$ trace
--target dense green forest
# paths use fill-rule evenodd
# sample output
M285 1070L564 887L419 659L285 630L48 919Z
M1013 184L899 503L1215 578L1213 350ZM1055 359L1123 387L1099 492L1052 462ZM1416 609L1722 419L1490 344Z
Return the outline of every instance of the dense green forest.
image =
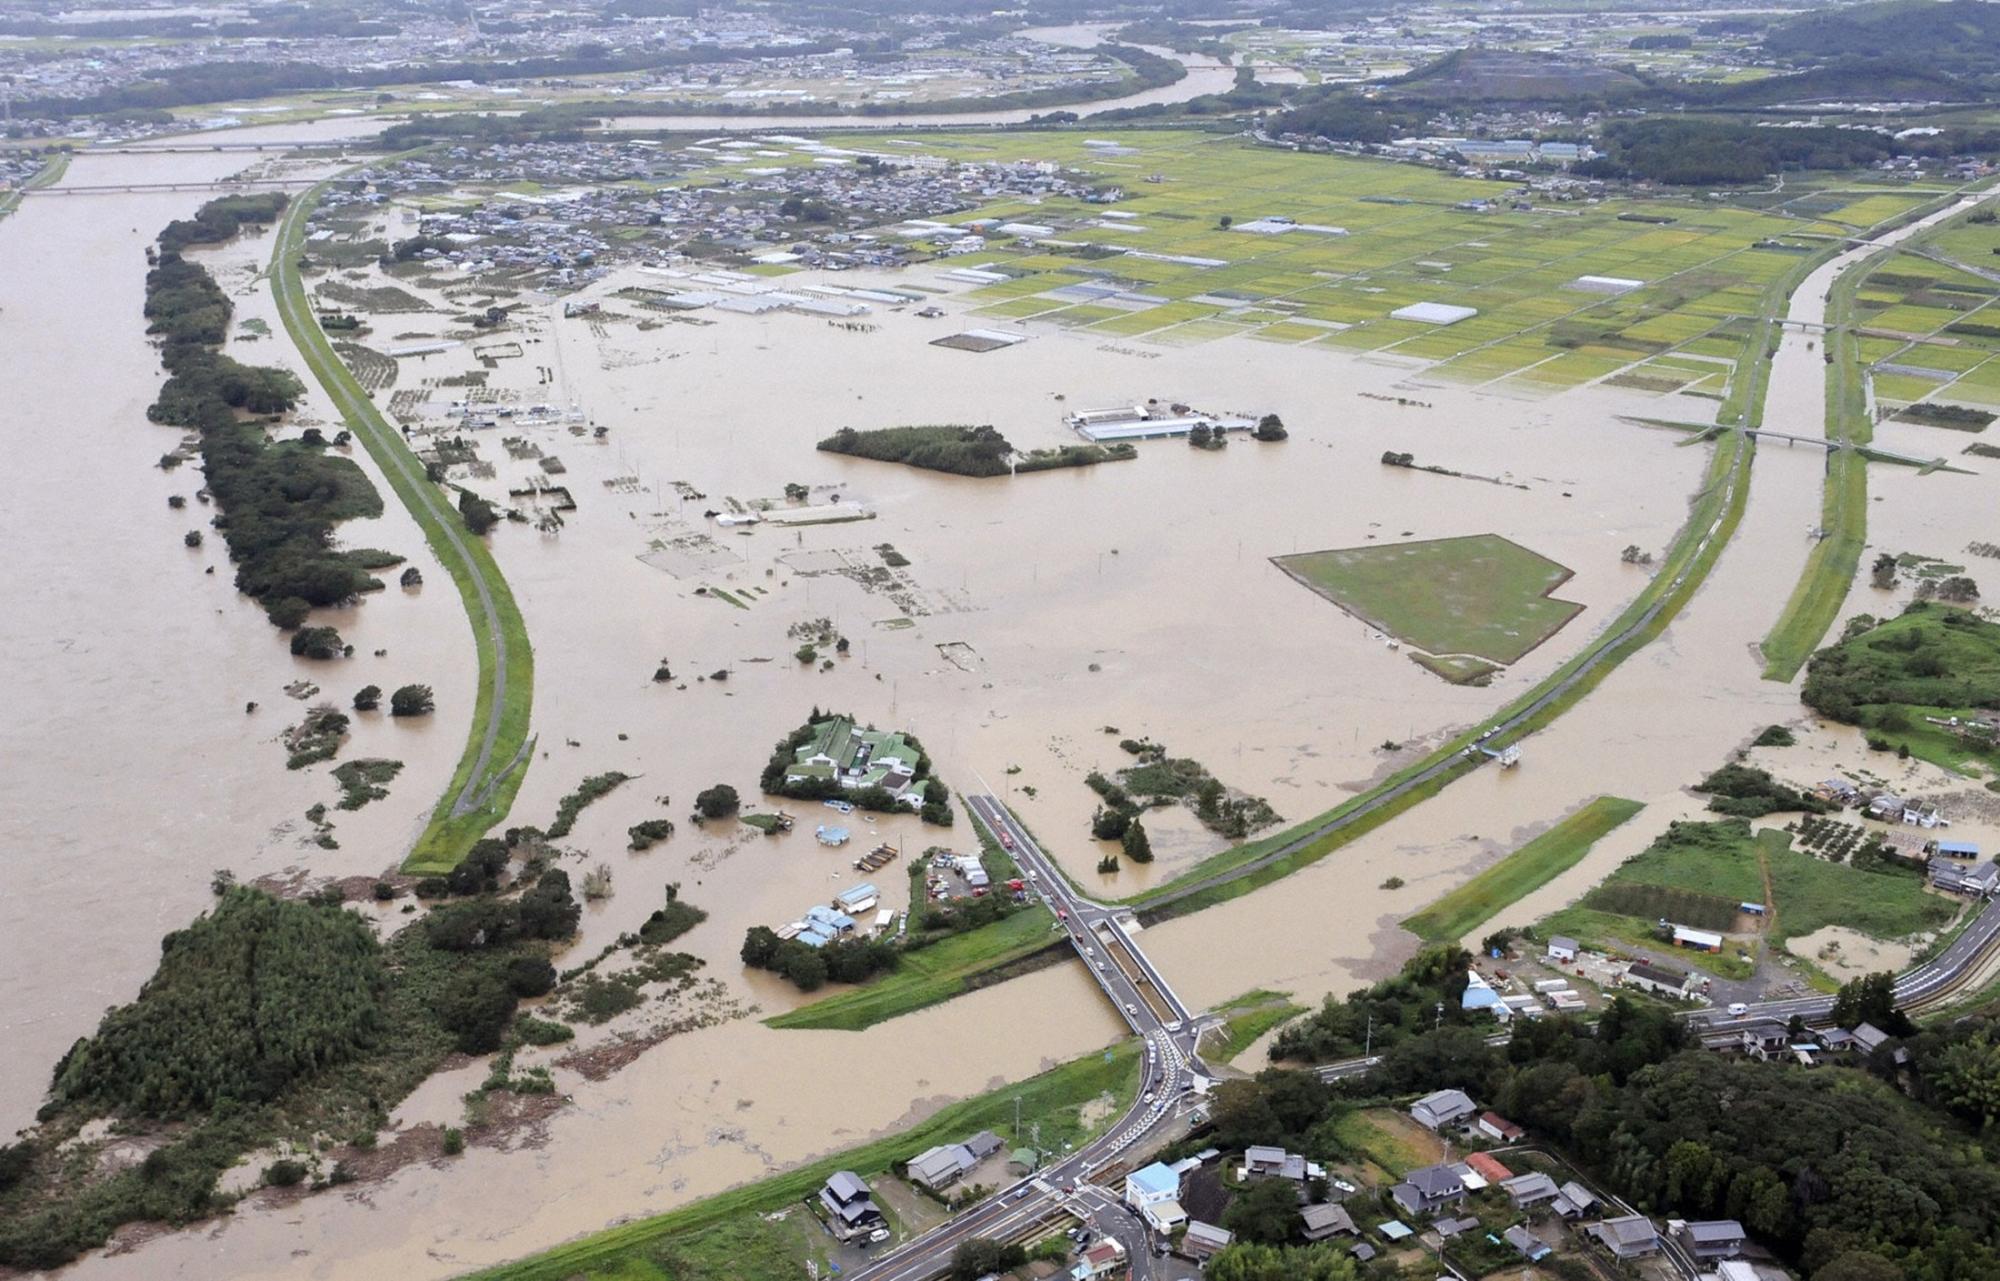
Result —
M1869 627L1865 615L1839 642L1816 653L1810 661L1800 697L1817 712L1844 723L1891 729L1907 728L1909 707L1963 710L2000 708L2000 627L1958 607L1915 602L1899 617Z
M1188 1142L1227 1149L1276 1142L1318 1161L1346 1158L1336 1121L1363 1102L1458 1087L1568 1153L1638 1207L1672 1217L1731 1217L1809 1277L1884 1275L1866 1256L1892 1262L1886 1273L1921 1281L1980 1281L2000 1274L2000 1175L1978 1142L2000 1099L2000 1027L1982 1016L1920 1033L1911 1042L1914 1101L1890 1085L1899 1070L1888 1050L1858 1068L1818 1068L1722 1056L1692 1046L1685 1023L1669 1011L1620 997L1607 1006L1595 1027L1563 1017L1524 1021L1504 1048L1486 1044L1484 1029L1446 1026L1407 1037L1390 1048L1380 1066L1364 1078L1329 1086L1308 1073L1269 1069L1253 1079L1222 1084L1213 1095L1216 1132Z
M164 938L159 968L134 1002L107 1013L95 1036L79 1042L56 1069L52 1096L59 1105L77 1104L151 1118L176 1119L212 1109L225 1099L238 1103L268 1102L304 1076L364 1053L378 1041L384 1022L385 973L379 947L369 927L355 915L284 902L251 890L231 887L210 914Z
M381 499L363 473L352 461L327 453L318 432L293 441L271 442L257 419L290 410L304 388L288 370L242 364L219 350L227 336L233 307L208 271L165 247L146 278L145 313L169 376L147 414L153 421L196 431L207 487L221 510L214 522L227 542L239 589L260 602L275 625L298 627L311 607L336 604L381 584L351 557L333 547L333 528L339 520L381 514ZM225 240L245 223L270 221L286 204L284 195L225 197L202 207L193 220L171 223L162 240L181 246Z
M1874 57L1886 50L1948 72L1990 77L2000 53L2000 7L1978 0L1895 0L1891 3L1853 5L1809 10L1773 25L1765 34L1764 48L1775 56L1798 62L1850 57Z
M370 1147L394 1106L454 1052L481 1054L506 1048L530 1034L515 1017L518 999L549 994L559 982L549 952L574 934L581 910L565 872L547 867L539 833L524 829L474 847L457 887L429 887L447 898L384 945L367 922L331 900L287 901L219 879L214 909L163 940L160 966L133 1002L108 1011L93 1036L79 1040L57 1066L37 1127L0 1151L0 1267L52 1268L105 1241L119 1225L141 1219L183 1224L227 1208L216 1179L249 1151L288 1141L320 1185L347 1181L342 1154ZM146 1152L137 1165L100 1161L101 1140L79 1140L85 1123L100 1117L117 1121L119 1137ZM700 965L698 958L647 952L661 972L685 973ZM510 878L510 858L524 860Z
M1471 954L1454 945L1439 945L1420 950L1397 974L1341 998L1329 993L1318 1010L1283 1027L1269 1049L1271 1059L1322 1062L1362 1055L1367 1048L1379 1052L1441 1019L1453 1024L1491 1021L1486 1011L1468 1013L1460 1008Z
M844 428L818 443L819 450L969 476L986 477L1008 474L1007 458L1015 451L1005 437L992 426L938 425L896 427L867 430Z

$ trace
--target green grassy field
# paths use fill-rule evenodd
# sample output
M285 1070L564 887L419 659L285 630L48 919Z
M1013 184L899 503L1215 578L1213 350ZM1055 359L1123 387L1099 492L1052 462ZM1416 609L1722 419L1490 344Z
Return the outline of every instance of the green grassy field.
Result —
M1126 1042L1111 1050L1068 1063L1026 1081L948 1106L914 1127L668 1213L618 1226L531 1258L474 1274L476 1281L692 1281L689 1273L673 1268L673 1254L701 1244L704 1234L719 1230L746 1231L749 1219L789 1206L812 1194L832 1172L846 1168L868 1178L938 1142L955 1141L982 1128L1010 1137L1018 1098L1022 1126L1037 1124L1045 1147L1081 1141L1092 1131L1081 1115L1086 1104L1109 1097L1123 1106L1135 1093L1142 1064L1137 1042ZM754 1273L723 1274L749 1279Z
M533 684L533 653L520 612L484 540L460 529L457 516L424 476L424 469L398 431L386 421L334 351L314 315L298 272L308 214L324 190L324 183L292 201L280 225L270 266L271 281L285 328L313 374L424 533L426 542L451 576L466 609L477 653L479 680L467 744L449 784L403 865L413 875L449 872L484 833L506 816L526 773ZM452 812L476 772L496 714L499 722L476 794L481 802L463 814ZM504 687L498 710L493 706L496 681ZM479 591L481 582L492 599L491 614ZM496 631L505 644L504 664L495 639Z
M1582 609L1580 605L1555 599L1550 594L1571 576L1571 570L1498 535L1488 534L1295 554L1272 558L1280 568L1364 621L1432 654L1468 654L1500 663L1513 663L1551 636Z
M924 948L903 953L898 968L879 979L766 1020L771 1027L787 1029L832 1029L853 1031L947 1000L964 992L974 976L1009 964L1062 940L1053 930L1054 918L1045 907L1035 906L996 922L948 938Z
M1431 943L1463 939L1502 910L1582 860L1594 843L1644 809L1640 802L1605 796L1596 798L1508 856L1402 923L1405 927Z
M1206 1035L1201 1044L1201 1054L1210 1063L1229 1063L1260 1037L1273 1028L1306 1011L1306 1007L1293 1003L1286 993L1257 989L1217 1005L1212 1011L1224 1020L1222 1026Z
M1547 917L1537 928L1543 933L1565 933L1599 945L1632 944L1666 952L1672 946L1657 937L1657 920L1728 933L1745 922L1761 927L1761 945L1780 949L1786 940L1837 924L1877 938L1898 939L1942 925L1955 913L1954 903L1926 892L1921 878L1909 873L1859 870L1792 849L1789 835L1774 828L1755 833L1742 821L1677 822L1645 851L1622 865L1578 904ZM1746 978L1752 967L1738 955L1758 948L1728 942L1722 953L1676 952L1689 965L1725 977ZM1737 903L1767 903L1765 918L1738 915ZM1764 890L1767 870L1771 887L1768 901Z

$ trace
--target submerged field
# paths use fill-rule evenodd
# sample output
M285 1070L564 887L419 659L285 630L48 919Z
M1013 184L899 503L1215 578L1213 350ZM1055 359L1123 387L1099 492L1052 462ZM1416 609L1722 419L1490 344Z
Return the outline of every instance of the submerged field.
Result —
M1287 573L1361 619L1433 655L1470 655L1500 663L1512 663L1546 640L1583 608L1580 604L1553 599L1550 594L1571 576L1571 570L1498 535L1473 536L1324 551L1273 558Z

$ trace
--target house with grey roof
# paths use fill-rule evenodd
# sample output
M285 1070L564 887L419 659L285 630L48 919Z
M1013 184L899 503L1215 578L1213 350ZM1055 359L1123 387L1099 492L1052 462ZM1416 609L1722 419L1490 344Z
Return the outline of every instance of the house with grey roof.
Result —
M1465 1186L1459 1175L1448 1165L1434 1165L1410 1171L1403 1181L1391 1189L1391 1197L1404 1211L1412 1215L1432 1215L1442 1209L1462 1203L1467 1195Z
M1316 1204L1304 1207L1301 1212L1302 1234L1306 1241L1313 1242L1324 1240L1335 1235L1358 1235L1358 1229L1346 1208L1336 1204Z
M1669 1225L1676 1241L1697 1263L1732 1258L1742 1253L1747 1237L1741 1224L1733 1220L1715 1221L1688 1221Z
M1531 1263L1538 1261L1552 1252L1550 1247L1532 1234L1523 1225L1515 1225L1506 1229L1502 1235L1505 1242Z
M1597 1240L1616 1258L1626 1261L1656 1256L1662 1248L1658 1234L1650 1220L1642 1215L1630 1215L1605 1220L1589 1225L1586 1231Z
M1500 1185L1517 1208L1523 1209L1555 1199L1560 1193L1558 1186L1551 1177L1544 1173L1534 1172L1504 1180Z
M1421 1124L1434 1131L1459 1123L1472 1116L1478 1109L1471 1099L1462 1090L1446 1089L1437 1091L1418 1100L1410 1109L1410 1115Z

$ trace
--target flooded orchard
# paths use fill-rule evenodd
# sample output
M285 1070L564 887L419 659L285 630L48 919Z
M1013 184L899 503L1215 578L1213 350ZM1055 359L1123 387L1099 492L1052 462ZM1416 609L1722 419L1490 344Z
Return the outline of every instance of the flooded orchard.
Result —
M725 781L750 796L771 747L817 706L918 735L954 791L1001 794L1083 885L1120 897L1172 876L1227 844L1179 809L1149 811L1157 861L1100 875L1086 774L1131 764L1120 739L1151 739L1296 820L1318 813L1508 701L1586 646L1649 581L1622 549L1665 550L1707 468L1708 448L1620 416L1693 418L1713 403L1597 387L1523 400L1425 381L1405 364L1238 339L1167 348L1026 324L1027 342L979 355L930 343L976 323L958 289L922 269L838 283L928 287L942 318L880 308L861 326L790 314L656 318L618 295L650 278L628 269L590 287L595 317L531 296L506 334L403 358L378 399L425 429L455 423L466 399L494 418L453 478L541 517L568 491L560 522L502 524L492 539L537 651L534 755L509 822L543 824L583 778L615 769L635 777L584 810L567 844L612 870L616 894L590 907L572 956L587 957L645 919L670 881L710 918L680 941L743 1009L769 1015L804 998L736 957L746 928L781 923L857 881L853 853L874 844L970 846L971 832L854 814L845 851L813 840L828 811L797 801L798 830L776 837L690 824L648 851L627 851L625 830ZM235 595L218 542L191 553L178 536L206 516L166 505L199 479L155 466L176 435L144 421L159 375L139 314L143 244L201 193L34 199L0 228L0 359L15 386L63 386L60 419L18 435L39 483L11 508L13 612L4 632L10 705L0 842L16 887L0 919L20 976L2 1010L6 1117L25 1124L57 1055L150 973L160 936L203 908L212 869L370 876L394 864L443 788L463 743L474 679L464 614L444 580L330 613L357 656L331 666L292 659L255 606ZM75 1266L76 1276L448 1276L704 1195L907 1124L941 1105L1113 1043L1125 1030L1077 967L1066 963L858 1033L776 1031L747 1016L670 1037L603 1081L556 1069L565 1105L519 1140L273 1210L257 1209ZM1649 808L1509 916L1527 920L1574 896L1693 803L1680 789L1765 725L1800 716L1795 687L1763 681L1756 648L1804 566L1825 466L1818 449L1760 448L1742 524L1709 580L1667 631L1524 747L1518 770L1483 770L1277 886L1147 931L1147 950L1193 1005L1272 987L1309 1002L1393 967L1415 944L1394 922L1594 795L1615 791ZM1584 610L1486 687L1449 684L1269 562L1276 555L1495 532L1575 572L1553 595ZM814 443L842 427L991 423L1023 450L1075 442L1065 412L1155 399L1226 413L1281 414L1291 439L1208 452L1171 439L1141 444L1133 461L976 481L819 452ZM360 684L433 683L441 713L420 727L360 720L347 755L405 760L388 798L337 819L338 850L313 845L302 812L333 793L323 767L287 772L275 735L302 708L282 688L303 677L342 705ZM1895 537L1932 551L1993 493L1989 477L1896 477ZM239 310L275 334L243 344L242 359L302 369L253 270L270 251L266 236L204 254ZM1817 435L1822 367L1793 334L1777 358L1769 425ZM65 182L219 177L242 159L180 155L79 159ZM790 487L867 518L808 524L718 522ZM435 345L461 307L401 280L424 307L373 321L413 350ZM381 521L344 524L342 541L431 560L394 503ZM412 1095L391 1125L453 1122L463 1073ZM824 618L850 645L827 668L795 658L799 628ZM1500 483L1382 465L1391 451ZM900 909L908 883L898 862L872 877ZM317 387L296 426L335 421ZM1816 318L1819 276L1796 302Z

